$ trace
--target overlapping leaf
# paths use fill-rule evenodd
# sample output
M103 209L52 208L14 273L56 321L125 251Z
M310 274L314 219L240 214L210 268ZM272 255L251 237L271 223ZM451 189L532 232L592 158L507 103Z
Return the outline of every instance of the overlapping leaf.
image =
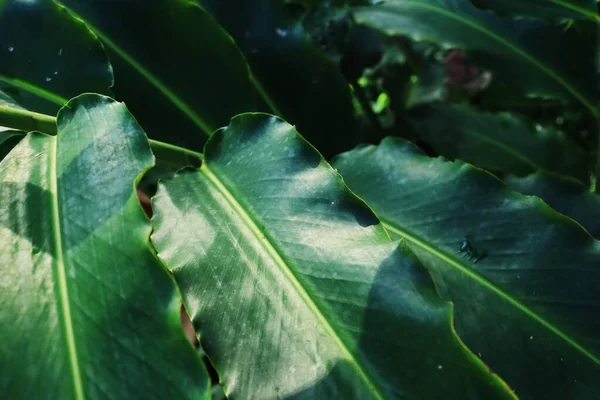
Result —
M227 123L231 116L241 112L256 109L259 96L249 80L248 68L240 52L225 31L195 2L187 0L153 0L149 2L136 0L111 1L63 0L63 4L75 15L82 19L100 38L108 52L116 74L114 91L118 99L126 102L133 113L151 137L179 145L200 148L208 136L217 128Z
M64 8L45 0L33 0L29 1L10 0L0 7L0 91L4 91L13 101L30 110L53 115L71 98L84 92L109 93L109 88L113 82L112 70L101 44L92 32L81 22L71 17Z
M443 298L455 303L456 328L466 344L509 384L521 399L560 398L586 399L595 397L600 389L600 321L597 316L600 302L600 244L577 224L554 211L537 198L522 196L510 190L494 176L459 161L449 162L441 158L431 159L410 143L396 139L385 139L380 146L363 147L342 155L333 162L351 189L368 202L391 234L405 238L418 257L431 272Z
M217 369L228 398L260 399L279 398L300 398L319 399L448 398L467 399L509 397L513 396L458 340L452 330L450 305L441 302L427 273L406 248L391 241L373 213L345 187L341 179L289 124L269 115L244 114L233 119L230 125L214 134L205 147L205 160L200 169L181 172L171 181L163 183L153 201L155 231L152 240L161 258L173 273L195 326L200 332L202 346Z
M572 30L564 32L561 28L539 22L503 20L476 8L467 0L390 0L382 4L370 7L356 7L355 12L357 21L393 35L404 35L416 41L433 41L443 48L460 48L478 65L493 72L494 83L513 93L530 97L557 98L579 102L595 116L599 116L597 87L589 82L595 82L595 39L595 35L588 35L584 41Z
M246 57L256 80L279 115L298 127L322 154L329 156L351 148L356 144L356 131L350 92L347 83L342 75L337 69L313 43L301 23L292 17L278 0L241 0L224 2L220 0L198 0L232 36Z
M115 94L126 102L151 137L198 150L215 129L226 124L231 117L241 112L260 110L281 114L300 126L305 126L308 139L325 147L345 146L352 130L352 110L348 88L332 65L312 46L300 26L287 17L277 2L219 2L180 0L153 0L149 2L134 0L110 1L62 0L69 10L84 20L102 40L110 55L116 74ZM250 72L245 58L229 35L200 4L208 4L220 22L230 30L250 61L254 76ZM324 115L338 122L338 126L316 123L325 120Z
M526 195L533 195L539 197L547 203L553 208L561 213L574 219L589 231L595 238L600 239L600 195L590 192L588 188L581 183L568 178L541 172L539 172L525 177L510 176L503 178L507 185L516 191Z
M58 115L58 137L33 132L22 140L0 164L0 288L0 339L2 343L0 362L0 391L5 398L96 399L115 397L147 399L182 398L210 398L207 377L197 354L184 337L179 320L179 299L173 282L149 249L150 226L137 200L133 185L141 174L153 165L153 158L145 135L123 105L101 96L86 95L71 101Z
M552 171L575 177L584 183L589 180L586 153L563 135L546 127L538 126L539 131L535 130L534 125L524 117L509 113L492 114L479 112L474 108L462 105L446 105L439 102L411 110L407 115L411 128L409 136L426 143L436 152L450 158L463 160L493 171L503 171L523 175L541 170Z
M508 1L504 0L471 0L473 4L480 8L493 11L502 16L538 18L553 21L564 21L570 19L588 19L600 24L600 15L598 17L597 0L512 0Z

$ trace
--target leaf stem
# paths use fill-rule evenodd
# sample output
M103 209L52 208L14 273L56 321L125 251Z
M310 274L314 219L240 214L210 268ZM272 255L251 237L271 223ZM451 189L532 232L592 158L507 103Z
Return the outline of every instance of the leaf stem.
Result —
M51 135L57 135L57 130L56 117L38 113L10 106L0 105L0 126L28 132L33 131L37 131ZM203 159L203 155L192 150L171 144L151 139L148 139L154 154L160 160L167 160L172 163L175 160L180 161L181 165L196 164Z
M0 126L26 131L38 131L53 135L57 133L56 118L48 115L37 113L14 107L8 106L0 105Z

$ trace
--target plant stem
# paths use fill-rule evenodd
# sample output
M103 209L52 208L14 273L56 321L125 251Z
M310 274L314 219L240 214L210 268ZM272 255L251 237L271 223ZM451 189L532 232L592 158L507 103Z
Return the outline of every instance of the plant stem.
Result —
M33 112L26 110L13 107L0 105L0 126L27 132L33 131L37 131L51 135L56 135L57 131L56 118L52 116ZM152 139L148 139L152 149L157 159L170 161L171 163L176 160L183 165L190 164L191 160L193 165L204 159L202 154L185 148Z
M56 122L56 118L52 116L37 113L18 108L0 105L0 126L28 132L33 131L38 131L49 134L55 135L57 131Z

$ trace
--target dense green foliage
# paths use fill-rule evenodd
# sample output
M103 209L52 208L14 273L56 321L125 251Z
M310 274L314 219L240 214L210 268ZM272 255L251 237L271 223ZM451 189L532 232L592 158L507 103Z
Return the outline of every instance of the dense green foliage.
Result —
M599 4L594 0L226 0L2 0L0 8L0 390L5 398L92 399L120 398L235 399L594 399L600 392L600 198L600 140ZM188 339L181 328L181 303L195 331Z

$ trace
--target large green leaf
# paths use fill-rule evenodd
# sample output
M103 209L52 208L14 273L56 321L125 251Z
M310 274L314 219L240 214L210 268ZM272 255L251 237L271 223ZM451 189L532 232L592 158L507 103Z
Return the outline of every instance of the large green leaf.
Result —
M353 137L353 115L348 88L332 64L315 49L300 25L292 20L278 2L223 2L180 0L94 0L62 0L69 10L84 20L102 40L108 51L115 69L116 83L114 90L118 99L124 100L151 137L190 148L199 149L215 129L226 124L232 116L244 111L267 110L283 116L306 129L308 139L331 154L345 148ZM243 54L226 31L219 25L200 3L208 5L225 27L230 29L250 62L251 72Z
M569 178L541 172L539 172L526 177L508 176L503 179L512 189L526 195L533 195L541 198L553 208L561 213L570 217L577 221L591 233L595 238L600 239L600 195L590 192L588 188L579 182Z
M125 101L150 137L183 146L199 149L214 130L227 123L230 117L243 111L256 110L259 97L249 78L249 73L245 60L229 36L202 7L190 0L61 0L69 11L80 18L98 35L108 52L115 70L116 81L114 91L118 99Z
M325 399L442 398L473 399L513 396L459 341L452 329L450 304L441 302L427 273L404 247L391 241L371 210L345 187L340 177L290 125L275 117L259 114L244 114L233 119L229 126L215 133L205 147L205 161L200 169L185 171L161 185L153 201L155 231L151 237L160 257L174 274L195 327L200 331L201 343L219 373L228 398L255 399L288 398Z
M92 32L81 22L71 17L64 8L46 0L9 0L4 5L0 4L0 90L22 106L34 111L55 115L68 99L84 92L93 92L107 94L113 82L112 69L100 43Z
M480 8L493 11L503 16L530 17L544 19L552 21L564 21L570 19L590 19L600 24L600 16L598 16L597 0L491 0L471 0L473 4Z
M456 329L465 343L511 386L521 399L594 399L600 391L600 320L597 315L600 301L600 244L577 224L552 210L538 198L523 196L512 191L492 175L459 161L449 162L441 158L429 158L409 142L389 138L377 146L367 146L339 156L333 163L353 191L367 201L393 236L403 237L432 274L442 297L454 303Z
M153 165L153 158L145 135L123 105L101 96L85 95L72 100L58 115L58 136L32 133L22 140L0 164L0 202L3 208L0 218L0 339L2 346L0 361L0 391L5 398L98 399L119 397L132 399L209 398L208 380L200 359L183 335L179 318L180 301L173 283L149 248L148 239L151 228L137 200L133 185L142 173Z
M416 41L432 41L444 48L462 48L476 64L493 72L494 81L512 92L530 97L557 98L578 101L595 116L599 116L597 87L589 82L596 82L594 53L596 48L594 40L582 40L573 29L565 32L560 28L539 22L503 20L476 8L467 0L390 0L382 4L370 7L356 7L355 12L357 21L390 34L407 36Z
M290 15L279 0L241 0L233 1L211 0L197 0L203 4L235 40L247 59L257 82L270 100L278 114L296 126L322 154L329 156L352 148L357 142L354 116L349 86L334 64L316 47L300 22Z
M523 175L541 170L553 171L574 177L583 182L589 181L587 159L585 151L555 130L538 125L536 130L532 122L521 116L509 113L500 113L496 114L482 113L471 107L464 105L446 105L441 102L412 109L407 115L411 129L406 135L426 143L436 152L450 158L463 160L493 171L503 171Z

